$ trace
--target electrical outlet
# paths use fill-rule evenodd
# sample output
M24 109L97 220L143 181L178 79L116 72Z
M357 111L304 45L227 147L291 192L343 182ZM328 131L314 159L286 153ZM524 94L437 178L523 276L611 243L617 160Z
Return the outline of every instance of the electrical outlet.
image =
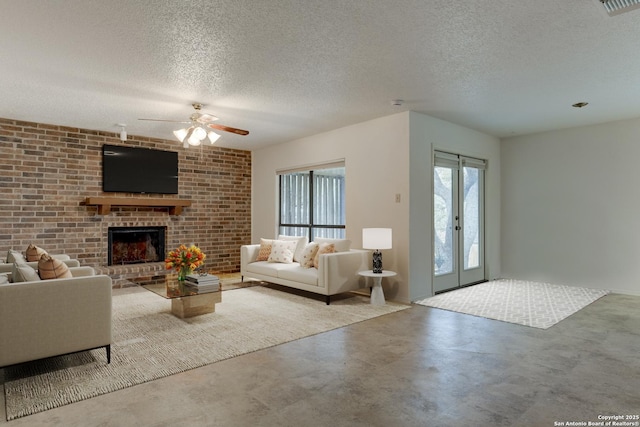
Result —
M399 193L398 192L395 196L395 201L396 203L400 203L401 201L401 194Z

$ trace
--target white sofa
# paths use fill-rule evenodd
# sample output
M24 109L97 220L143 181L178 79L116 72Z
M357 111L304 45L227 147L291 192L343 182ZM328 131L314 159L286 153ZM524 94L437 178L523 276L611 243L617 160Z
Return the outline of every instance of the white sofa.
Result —
M105 275L96 275L92 267L75 267L68 270L75 276L71 278L0 284L0 367L65 354L104 347L107 353L107 362L110 363L110 352L112 337L112 282L110 277Z
M260 245L254 244L241 246L241 272L242 280L247 277L315 293L325 296L326 305L330 305L330 296L364 288L366 284L357 273L368 268L370 257L370 252L365 250L353 249L341 252L323 254L318 257L318 268L303 268L299 262L287 263L281 263L265 261L257 261Z

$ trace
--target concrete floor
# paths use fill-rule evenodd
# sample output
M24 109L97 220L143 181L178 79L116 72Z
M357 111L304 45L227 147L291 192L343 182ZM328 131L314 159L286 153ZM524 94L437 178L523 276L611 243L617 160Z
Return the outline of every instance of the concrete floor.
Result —
M330 426L556 426L569 422L597 422L602 415L640 415L640 297L613 294L605 297L547 330L542 330L420 306L411 309L214 364L201 368L6 423L3 404L0 408L0 425L19 426Z

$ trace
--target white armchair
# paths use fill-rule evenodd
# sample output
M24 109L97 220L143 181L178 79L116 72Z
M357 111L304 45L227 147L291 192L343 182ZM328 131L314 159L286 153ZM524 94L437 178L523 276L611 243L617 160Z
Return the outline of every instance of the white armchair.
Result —
M111 310L112 284L111 277L104 275L96 275L92 267L70 268L73 278L2 284L0 288L0 367L60 355L104 347L107 355L107 363L110 363L112 335L112 314Z

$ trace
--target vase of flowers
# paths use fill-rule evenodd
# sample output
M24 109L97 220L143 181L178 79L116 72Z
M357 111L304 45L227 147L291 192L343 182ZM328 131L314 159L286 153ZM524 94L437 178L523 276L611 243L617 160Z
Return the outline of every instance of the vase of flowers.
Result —
M166 270L176 270L178 277L178 281L183 282L189 274L204 263L206 256L196 245L187 246L182 244L175 250L170 251L165 261Z

